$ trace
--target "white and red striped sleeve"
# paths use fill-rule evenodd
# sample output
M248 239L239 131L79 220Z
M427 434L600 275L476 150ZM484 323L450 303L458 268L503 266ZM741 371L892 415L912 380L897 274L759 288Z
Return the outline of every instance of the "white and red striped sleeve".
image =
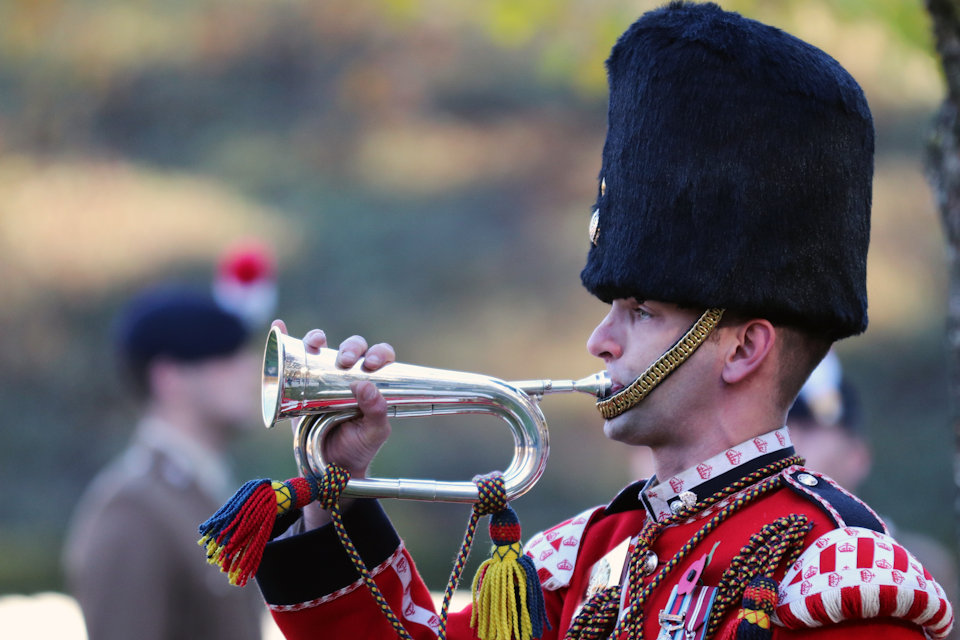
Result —
M917 626L933 639L945 638L953 626L953 610L942 588L924 567L902 546L886 534L857 527L843 527L824 534L809 547L786 573L781 585L775 621L783 627L794 630L816 628L834 624L860 620L897 620Z

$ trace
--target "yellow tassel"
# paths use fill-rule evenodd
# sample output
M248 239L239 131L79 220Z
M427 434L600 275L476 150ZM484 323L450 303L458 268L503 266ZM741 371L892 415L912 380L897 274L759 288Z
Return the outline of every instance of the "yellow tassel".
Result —
M478 570L473 583L473 606L471 624L480 640L530 640L532 636L532 624L527 604L526 573L518 561L523 549L519 543L496 547L492 557L484 562Z

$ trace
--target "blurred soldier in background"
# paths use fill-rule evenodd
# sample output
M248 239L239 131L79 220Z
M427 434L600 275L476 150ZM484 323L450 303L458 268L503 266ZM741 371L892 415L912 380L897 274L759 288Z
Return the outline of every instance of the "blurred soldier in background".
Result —
M64 559L68 585L82 608L90 640L188 640L258 640L264 604L255 589L234 589L197 561L197 525L228 496L235 486L225 455L229 445L256 422L258 397L257 356L246 347L250 326L241 316L217 303L210 291L198 292L180 286L149 290L132 300L118 319L115 338L127 381L142 402L142 415L128 450L98 475L79 502L68 537Z
M859 393L843 373L838 357L832 350L815 369L801 390L787 417L787 425L798 454L805 458L807 466L823 473L852 493L857 493L870 472L872 465L871 449L866 437L862 408ZM904 530L888 518L884 519L893 536L914 554L934 576L944 589L950 601L955 603L960 592L955 558L945 547L931 537L915 531ZM955 627L948 637L957 639L958 633Z

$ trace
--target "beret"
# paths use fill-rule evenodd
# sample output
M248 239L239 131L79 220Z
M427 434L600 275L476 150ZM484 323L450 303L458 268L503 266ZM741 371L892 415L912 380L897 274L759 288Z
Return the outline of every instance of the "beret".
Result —
M128 360L145 363L159 356L183 362L191 362L230 354L238 350L246 341L248 332L240 318L217 304L210 295L181 286L164 286L146 291L133 298L120 313L115 325L115 339L118 350Z

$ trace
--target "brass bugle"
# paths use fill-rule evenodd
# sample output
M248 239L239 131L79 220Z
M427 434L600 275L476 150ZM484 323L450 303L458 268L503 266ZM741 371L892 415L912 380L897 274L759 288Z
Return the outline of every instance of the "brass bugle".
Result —
M509 382L483 375L393 362L373 372L362 370L362 360L347 370L335 364L337 350L324 348L317 353L308 353L303 342L273 328L267 337L262 368L262 412L265 426L270 429L280 420L303 417L296 426L294 437L295 458L302 474L323 474L327 464L323 455L323 438L335 426L358 416L357 403L350 389L351 382L366 380L373 382L386 399L389 416L395 418L461 414L487 414L502 417L512 429L515 446L514 458L502 473L508 500L525 494L542 477L549 451L547 423L538 403L545 394L581 391L601 398L609 393L610 378L604 371L578 380L533 380ZM475 502L478 498L477 486L471 481L443 481L418 479L352 478L343 491L343 496L389 498L451 502Z

